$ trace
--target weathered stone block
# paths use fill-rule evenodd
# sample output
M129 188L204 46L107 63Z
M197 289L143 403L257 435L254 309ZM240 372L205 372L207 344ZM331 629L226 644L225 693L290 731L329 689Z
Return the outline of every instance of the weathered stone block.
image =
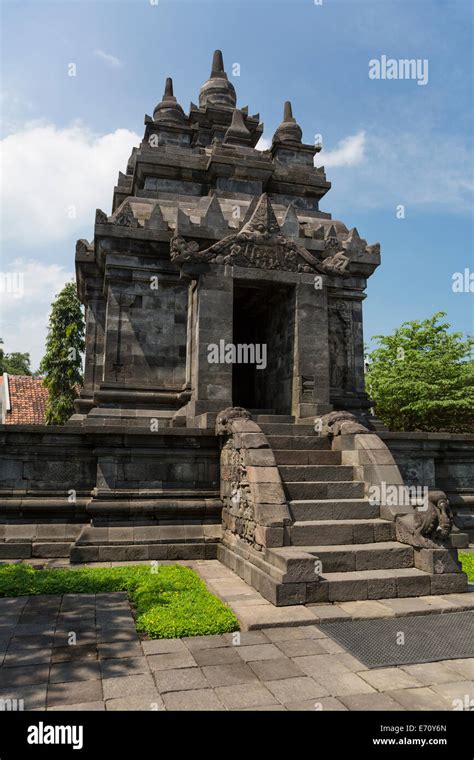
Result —
M446 594L467 592L468 586L467 575L463 572L459 573L449 573L431 576L431 585L430 594Z
M431 574L431 575L445 573L458 573L461 569L461 563L457 560L457 550L439 549L424 549L414 549L414 563L415 567Z

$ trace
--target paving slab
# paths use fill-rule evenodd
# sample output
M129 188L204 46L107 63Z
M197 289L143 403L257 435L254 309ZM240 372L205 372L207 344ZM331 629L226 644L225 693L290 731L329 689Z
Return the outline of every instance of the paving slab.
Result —
M102 683L100 679L94 680L80 681L49 684L47 692L47 706L65 705L89 702L101 701L103 697L102 690Z
M323 622L327 621L336 622L352 619L350 614L348 612L341 608L340 604L328 605L322 605L316 604L314 605L307 605L307 607L312 613L317 622Z
M295 657L309 655L325 654L327 651L321 644L321 640L313 639L298 639L283 641L277 641L276 646L280 649L282 653L289 657Z
M106 642L98 645L98 655L100 660L109 659L126 658L139 657L143 656L143 650L140 642L128 641L130 642Z
M366 600L362 601L342 602L338 604L341 609L349 614L353 620L384 617L391 617L395 615L395 611L385 604L374 600Z
M324 686L318 683L313 679L307 676L298 677L287 678L280 680L272 680L265 683L266 688L274 695L277 700L283 704L293 703L299 700L304 701L330 695L330 693Z
M52 706L48 708L48 711L105 711L105 703L102 701L94 701L96 702L91 702L75 704L69 705L71 704Z
M212 687L229 686L258 681L256 674L248 665L241 661L236 664L227 664L207 666L203 667L203 674Z
M280 680L288 678L292 678L305 675L303 672L292 659L286 657L284 658L250 662L249 666L258 678L264 682L275 680Z
M401 689L388 692L388 695L408 710L423 711L431 711L453 709L448 700L444 699L429 687L420 687L416 688Z
M189 651L175 652L147 656L148 665L152 671L180 668L196 667L197 663Z
M50 663L51 659L52 648L43 648L45 649L33 650L24 650L11 653L5 652L5 656L3 662L3 668L16 668L24 666L37 665L47 665Z
M264 660L277 659L281 658L281 652L276 645L270 643L266 644L261 644L236 647L236 649L240 657L246 662L258 660Z
M187 651L184 643L179 639L157 639L155 640L143 640L141 643L141 647L145 655L162 654L177 652L183 652Z
M108 699L105 703L105 707L107 711L164 711L165 707L162 698L158 695L148 698L136 696Z
M177 669L158 671L154 672L154 678L159 692L162 693L173 691L184 691L190 689L195 690L209 687L209 683L200 668L191 668Z
M225 710L223 703L219 700L218 695L211 689L199 689L192 690L168 692L163 695L163 699L167 710L177 710L194 711L198 710L213 711L221 711Z
M259 683L247 683L239 685L216 687L215 692L219 700L229 709L236 709L247 708L277 704L277 700L266 687Z
M207 666L225 664L240 664L242 661L237 651L237 647L232 647L228 646L221 648L216 648L204 650L198 650L194 651L193 656L196 662L200 666Z
M416 615L433 613L433 607L428 604L417 597L409 597L407 598L397 598L384 600L384 604L395 613L396 616Z
M334 711L346 711L347 709L341 701L333 697L323 697L316 700L308 700L289 703L285 706L288 711L311 711L315 712Z
M224 634L224 638L231 646L243 645L266 644L270 643L266 631L256 630L251 630L249 631L238 631Z
M315 639L326 638L326 636L316 625L309 625L305 626L284 627L278 628L269 628L265 629L265 634L269 640L275 643L282 641L309 639Z
M293 658L293 661L307 674L319 680L319 676L327 676L345 674L365 669L363 665L349 654L336 655L324 654L322 655L312 655Z
M390 691L421 686L424 685L415 676L409 673L404 669L397 667L382 668L367 670L359 674L365 681L376 689L381 692Z
M445 660L445 664L462 676L463 680L465 679L470 680L474 680L474 658L464 658L466 659L461 659Z
M43 710L46 708L47 684L43 683L44 684L38 684L11 688L2 688L1 694L1 698L6 701L10 699L15 700L22 701L24 711L35 710Z
M375 691L359 674L349 672L344 674L336 674L332 676L328 676L320 675L318 681L329 690L329 693L336 697L356 694L371 693Z
M447 700L455 707L455 702L459 701L464 704L470 706L470 710L474 708L474 681L462 680L455 680L457 681L438 684L434 684L431 688L438 694Z
M149 698L152 702L158 694L154 680L150 674L141 674L139 675L133 675L102 679L103 692L105 700L124 697L133 697L137 696Z
M181 640L191 652L200 649L218 648L227 645L227 640L221 635L210 635L208 636L184 637Z
M73 682L99 679L101 674L100 665L98 660L76 660L57 663L51 665L49 677L49 682L53 684L73 681Z
M100 661L100 669L101 677L106 679L110 678L133 675L144 673L149 673L150 669L145 655L140 657L136 657L111 659L105 659Z
M416 679L421 685L428 686L435 684L440 684L447 683L459 680L459 674L454 667L452 667L446 662L441 661L439 662L432 662L400 666L400 669Z
M368 693L366 694L360 694L340 696L340 701L346 706L348 710L355 711L404 711L405 709L400 703L395 701L392 697L385 693Z
M52 650L51 663L55 663L80 660L96 660L98 657L97 642L92 642L88 644L71 645L60 647L54 647Z
M25 665L18 667L0 668L0 690L11 689L18 687L36 684L46 684L48 680L49 670L49 665Z

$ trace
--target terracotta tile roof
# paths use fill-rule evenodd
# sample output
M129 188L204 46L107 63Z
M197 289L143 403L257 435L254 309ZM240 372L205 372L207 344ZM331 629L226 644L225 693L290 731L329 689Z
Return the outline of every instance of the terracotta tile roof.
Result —
M10 399L10 410L6 413L5 420L5 424L45 424L45 409L48 396L48 391L42 384L42 379L26 376L18 376L8 374L8 388Z

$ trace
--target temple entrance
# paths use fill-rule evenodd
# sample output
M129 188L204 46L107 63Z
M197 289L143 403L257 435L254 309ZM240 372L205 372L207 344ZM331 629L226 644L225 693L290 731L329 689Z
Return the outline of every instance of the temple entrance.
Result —
M291 414L292 400L295 318L295 288L274 283L234 282L233 314L233 344L235 352L235 360L233 366L233 405L253 409L265 410L277 414Z

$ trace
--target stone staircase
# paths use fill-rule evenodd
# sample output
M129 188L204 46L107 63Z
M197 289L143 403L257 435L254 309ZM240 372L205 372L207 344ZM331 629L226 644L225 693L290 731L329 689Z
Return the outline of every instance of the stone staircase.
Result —
M365 482L355 480L353 466L341 465L341 452L332 450L329 437L317 437L311 425L297 424L292 416L256 415L255 419L266 436L275 456L293 522L287 529L284 548L266 549L265 560L267 567L272 566L278 573L270 572L276 582L277 576L284 585L276 593L275 604L301 603L302 584L306 583L306 602L329 602L402 597L467 591L465 574L432 575L414 567L414 548L395 540L394 522L380 518L380 507L370 503L364 496Z

